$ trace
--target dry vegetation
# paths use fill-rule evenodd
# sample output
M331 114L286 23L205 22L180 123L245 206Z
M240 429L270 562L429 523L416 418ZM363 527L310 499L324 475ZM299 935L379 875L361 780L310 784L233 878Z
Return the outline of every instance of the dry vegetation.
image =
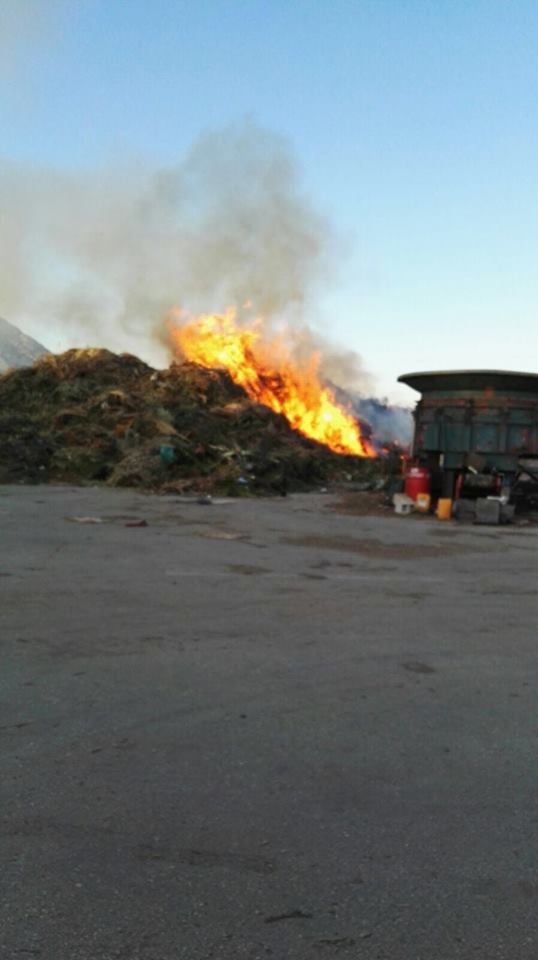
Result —
M30 368L11 371L0 377L0 482L103 482L115 486L130 486L163 491L216 491L229 494L266 493L313 489L331 483L372 478L379 469L377 462L339 455L293 431L284 418L251 401L224 371L206 369L192 364L174 364L165 371L156 371L134 356L96 350L72 350L43 358Z

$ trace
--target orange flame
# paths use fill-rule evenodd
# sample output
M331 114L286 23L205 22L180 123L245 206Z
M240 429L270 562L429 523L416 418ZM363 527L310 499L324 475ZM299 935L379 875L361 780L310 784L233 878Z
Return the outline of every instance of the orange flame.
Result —
M172 323L170 330L174 346L188 360L208 368L225 368L236 383L244 388L250 398L283 415L294 429L339 453L367 457L375 456L374 448L361 434L360 426L355 417L338 404L331 390L321 385L319 374L319 356L312 355L304 371L294 363L284 345L276 340L269 342L262 341L262 326L259 320L248 329L238 325L235 310L229 309L223 315L203 314L181 323L177 326Z

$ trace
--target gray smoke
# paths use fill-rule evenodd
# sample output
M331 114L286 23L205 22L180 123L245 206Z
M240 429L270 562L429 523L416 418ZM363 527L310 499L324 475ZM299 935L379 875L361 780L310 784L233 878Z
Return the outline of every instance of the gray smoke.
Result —
M298 353L320 341L307 325L318 294L330 275L335 245L328 223L312 206L303 192L291 151L284 140L249 121L199 137L182 162L168 169L108 168L88 173L14 168L6 162L0 163L0 312L53 346L57 336L63 345L97 345L135 352L156 363L165 361L166 314L176 304L191 312L220 312L227 306L252 302L251 316L261 314L274 329L287 325L293 329ZM359 356L325 346L323 353L332 379L337 380L339 369L346 385L361 390L364 374Z
M55 24L56 18L68 0L0 0L0 77L7 71L18 65L24 53L35 44L42 47Z
M339 402L348 410L352 410L362 423L367 423L371 430L371 440L380 453L385 448L395 445L404 448L408 448L412 441L414 425L413 413L410 408L389 404L387 400L361 394L351 387L343 388L338 380L328 381L328 385L332 390Z
M347 394L358 393L362 395L371 391L374 383L373 377L364 369L362 359L358 352L338 346L319 333L314 331L306 325L297 325L290 331L291 351L294 358L299 364L304 363L315 353L319 354L320 362L319 368L322 379L330 385L336 385Z
M409 447L412 439L414 422L412 411L408 408L390 405L385 401L370 397L355 397L353 401L353 408L360 418L365 420L370 424L376 443L380 446L389 446L396 444L404 448Z

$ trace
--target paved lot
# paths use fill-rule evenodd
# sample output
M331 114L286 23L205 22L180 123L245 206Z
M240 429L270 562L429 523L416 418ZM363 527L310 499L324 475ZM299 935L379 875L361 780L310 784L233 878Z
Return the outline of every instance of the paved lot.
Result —
M538 529L458 528L431 520L344 516L330 511L330 498L321 496L202 505L126 492L88 489L2 487L0 493L1 910L0 955L11 960L193 960L257 958L280 960L454 960L536 960L538 953L537 585ZM101 517L101 524L76 523L70 517ZM148 527L126 526L144 518Z

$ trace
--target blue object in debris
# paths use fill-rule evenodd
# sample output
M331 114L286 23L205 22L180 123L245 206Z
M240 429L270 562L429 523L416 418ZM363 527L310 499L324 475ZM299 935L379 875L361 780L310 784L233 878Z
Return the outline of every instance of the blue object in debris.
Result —
M166 444L160 445L160 458L162 463L166 465L172 465L176 460L176 454L175 449L172 445Z

